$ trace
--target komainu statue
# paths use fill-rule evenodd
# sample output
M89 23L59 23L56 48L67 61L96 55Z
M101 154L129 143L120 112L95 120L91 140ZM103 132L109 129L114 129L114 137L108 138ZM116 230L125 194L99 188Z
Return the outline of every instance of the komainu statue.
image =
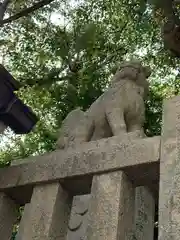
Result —
M143 67L140 62L134 61L129 62L124 62L117 71L107 89L90 107L86 112L81 111L79 108L74 110L68 114L62 125L57 143L57 148L62 149L66 149L70 147L76 146L81 143L100 139L119 135L123 135L129 133L133 133L135 137L144 137L143 125L145 120L145 112L144 99L148 91L148 84L147 79L150 75L150 69L147 67ZM88 219L87 218L90 195L85 195L81 196L75 196L73 202L69 224L69 228L67 236L67 240L81 240L85 239L86 231L88 223Z
M85 113L79 109L73 110L64 121L62 125L57 143L57 148L62 149L85 142L91 141L123 134L129 132L138 132L143 135L143 126L145 119L145 114L144 99L148 91L148 84L147 79L150 75L150 69L147 67L143 67L139 61L132 61L130 62L124 62L117 71L107 89L90 107Z

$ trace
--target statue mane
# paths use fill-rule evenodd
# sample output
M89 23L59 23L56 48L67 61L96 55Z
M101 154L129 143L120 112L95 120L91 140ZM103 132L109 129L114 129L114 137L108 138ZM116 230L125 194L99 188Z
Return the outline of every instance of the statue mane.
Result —
M146 79L150 76L151 72L150 68L142 66L141 62L139 61L131 61L129 62L123 62L118 69L115 74L110 83L110 88L113 87L121 86L126 85L127 82L132 81L136 83L138 85L144 87L145 91L148 92L149 84Z

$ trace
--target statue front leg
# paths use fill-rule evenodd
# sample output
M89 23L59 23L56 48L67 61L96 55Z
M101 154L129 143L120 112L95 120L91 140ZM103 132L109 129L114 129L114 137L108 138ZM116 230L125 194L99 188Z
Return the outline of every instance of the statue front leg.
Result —
M122 109L120 107L110 106L106 110L106 114L107 120L111 129L113 136L117 136L122 134L127 133L127 128L124 117L124 113Z
M128 133L132 135L133 136L135 137L133 138L142 138L146 137L145 132L144 134L143 124L141 124L141 123L137 121L137 122L132 123L128 124Z

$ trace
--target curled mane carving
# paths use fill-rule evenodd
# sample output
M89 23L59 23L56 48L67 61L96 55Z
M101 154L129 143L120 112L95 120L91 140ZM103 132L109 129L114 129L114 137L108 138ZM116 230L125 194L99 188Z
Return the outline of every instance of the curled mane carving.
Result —
M111 81L110 86L111 87L115 87L118 85L122 86L122 85L126 84L126 80L130 80L134 82L138 85L144 87L145 92L147 93L148 91L149 85L145 78L148 78L150 76L151 72L150 68L142 66L141 62L137 61L132 61L128 62L123 62L118 69L115 74Z

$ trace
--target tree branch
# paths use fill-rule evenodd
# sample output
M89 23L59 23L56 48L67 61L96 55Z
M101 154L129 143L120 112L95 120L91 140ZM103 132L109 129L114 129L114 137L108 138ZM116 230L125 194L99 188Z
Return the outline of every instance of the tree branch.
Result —
M38 87L51 86L54 82L63 81L67 80L69 76L67 74L66 76L57 78L58 79L52 79L54 80L50 79L46 78L48 79L38 79L40 80L35 83L26 83L25 85L23 84L19 87L36 87L34 86Z
M22 11L12 16L11 16L8 18L0 21L0 24L1 26L8 23L12 23L11 22L16 20L22 17L26 16L31 13L49 4L55 0L43 0L39 2L28 8L23 9ZM7 1L9 0L5 0Z

